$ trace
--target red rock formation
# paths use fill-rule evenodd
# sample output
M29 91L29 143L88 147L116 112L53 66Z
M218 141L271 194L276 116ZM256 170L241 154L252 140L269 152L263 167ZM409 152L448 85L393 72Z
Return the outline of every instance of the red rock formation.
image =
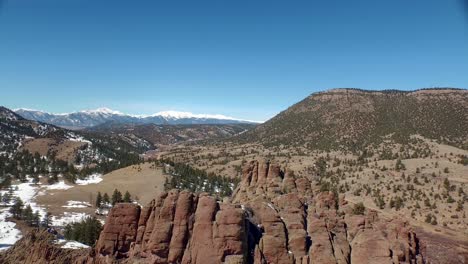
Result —
M292 172L283 173L278 166L265 162L251 162L244 167L242 180L240 185L233 195L233 201L244 204L248 211L248 220L261 229L262 234L255 247L252 259L254 263L339 263L423 263L422 258L417 249L417 240L414 233L405 222L395 220L387 221L379 218L375 212L370 212L365 216L354 216L349 214L351 208L346 203L343 197L338 198L331 192L319 193L313 198L311 182L306 178L295 178ZM344 216L340 216L337 207L343 212L349 212ZM253 180L258 167L258 181Z
M105 255L111 255L115 254L119 256L127 254L130 248L130 244L135 241L138 225L138 221L140 214L140 207L133 204L116 204L111 210L99 238L96 248L97 253Z
M118 204L111 210L94 251L90 254L77 255L66 263L184 263L188 264L223 263L235 264L246 263L310 264L321 263L346 264L377 263L449 263L454 260L463 263L466 259L466 255L460 255L452 248L446 248L446 253L433 253L443 247L441 242L434 243L432 239L421 243L409 224L399 219L388 220L380 218L376 211L367 211L365 215L351 215L352 208L345 201L343 196L337 198L333 192L311 193L314 188L308 178L296 178L292 172L283 173L279 166L265 162L250 162L243 169L243 177L240 185L235 191L231 202L223 203L207 195L174 190L163 194L140 210L139 206L131 204ZM30 250L39 263L61 263L54 260L62 259L55 249L42 243L39 249L35 247ZM5 263L13 263L12 259L24 259L26 263L33 263L30 258L17 257L13 252L6 258L0 257Z
M163 194L156 200L151 202L140 212L138 205L128 204L119 204L112 209L109 215L96 247L96 256L92 261L97 262L109 261L109 256L113 259L124 259L128 258L139 259L143 263L244 263L247 245L244 213L240 207L232 204L219 204L216 199L205 194L195 195L189 192L174 190Z
M265 162L250 162L243 169L243 176L240 186L236 189L232 198L234 203L222 203L205 194L195 195L185 191L180 192L176 190L163 194L140 212L135 205L119 205L112 210L96 248L96 257L92 260L99 262L107 255L106 262L112 256L129 260L137 260L141 263L260 263L298 264L327 263L333 264L374 263L423 263L418 247L418 242L414 233L405 222L395 220L391 221L380 219L376 213L371 211L365 216L348 214L351 210L342 197L337 197L331 192L318 193L314 198L312 192L313 187L307 178L296 178L293 172L284 173L279 166ZM117 228L117 224L125 224L124 228Z

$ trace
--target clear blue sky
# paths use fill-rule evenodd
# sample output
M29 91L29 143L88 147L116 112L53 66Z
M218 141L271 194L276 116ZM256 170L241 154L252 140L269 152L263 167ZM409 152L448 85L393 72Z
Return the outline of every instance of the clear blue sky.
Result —
M313 92L336 87L357 87L367 89L411 89L440 86L468 88L468 18L462 0L426 0L358 1L342 0L312 1L192 0L188 1L48 0L0 0L0 104L11 108L26 107L56 112L66 112L103 106L134 114L148 114L163 110L191 111L197 113L214 113L255 120L267 119Z

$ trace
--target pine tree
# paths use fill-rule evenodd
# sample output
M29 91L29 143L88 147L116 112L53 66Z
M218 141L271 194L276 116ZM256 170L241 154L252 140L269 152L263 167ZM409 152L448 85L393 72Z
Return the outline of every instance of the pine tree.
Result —
M123 202L127 203L131 203L132 202L130 193L127 191L126 191L124 195Z
M42 225L47 228L51 225L51 218L52 216L50 212L47 212L42 221Z
M117 203L122 202L122 196L121 192L116 189L115 189L112 196L112 206L113 206Z
M80 222L69 224L65 227L64 234L65 238L70 240L74 240L88 245L93 246L98 238L101 230L102 230L102 226L100 222L94 217L87 217Z
M33 219L33 212L31 206L28 204L25 208L22 213L23 215L23 219L29 224L27 225L32 225Z
M33 216L32 225L33 226L38 227L40 222L40 216L39 211L36 210Z
M9 197L11 197L9 193L5 193L2 198L1 202L5 203L3 204L7 204L9 203L11 198Z
M98 208L100 208L102 203L102 196L100 192L98 192L96 199L95 206Z
M13 205L10 209L10 213L12 213L13 217L16 219L20 219L20 218L22 215L23 207L24 205L22 200L18 197L17 197Z
M106 205L110 203L110 199L108 194L106 193L104 193L102 200L103 204L107 204Z

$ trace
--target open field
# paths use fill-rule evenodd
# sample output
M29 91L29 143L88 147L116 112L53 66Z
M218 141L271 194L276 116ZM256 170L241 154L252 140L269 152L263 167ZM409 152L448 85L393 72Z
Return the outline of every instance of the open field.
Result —
M55 216L63 215L67 213L83 213L93 215L95 210L94 206L81 208L66 208L67 201L79 201L93 205L98 192L107 193L111 197L115 188L124 193L128 190L134 200L143 205L144 205L160 194L164 189L165 176L164 176L161 168L155 166L151 163L144 163L140 165L131 166L117 170L102 176L103 180L97 184L79 185L75 185L71 188L66 190L47 190L46 194L38 196L36 200L40 205L44 207Z
M38 153L42 156L46 156L49 151L56 151L57 154L56 158L62 160L68 161L69 162L73 162L76 154L77 150L86 145L86 143L77 141L67 140L58 140L50 138L37 138L35 139L29 139L24 142L23 149L27 150L31 153Z

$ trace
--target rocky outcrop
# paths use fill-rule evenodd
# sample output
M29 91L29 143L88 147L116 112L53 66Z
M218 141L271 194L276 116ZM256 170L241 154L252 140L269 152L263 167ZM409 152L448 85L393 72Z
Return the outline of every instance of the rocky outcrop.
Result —
M99 254L107 255L116 253L119 257L126 256L130 248L130 244L135 241L140 213L140 207L130 204L117 204L112 209L102 232L97 243L96 250Z
M238 189L234 192L233 201L242 204L247 213L247 220L259 229L260 236L253 252L252 258L254 263L330 263L334 264L363 263L423 263L423 257L419 251L419 242L409 225L405 221L379 219L376 212L371 211L365 215L352 215L350 206L343 199L330 192L317 193L315 197L311 194L314 187L306 177L296 178L293 173L289 171L283 172L279 166L264 161L260 162L251 162L244 167L242 180Z
M342 264L365 263L423 263L423 257L419 251L419 241L410 227L404 221L379 219L377 213L371 211L364 215L349 215L351 210L342 197L337 197L331 192L323 192L312 195L313 186L307 178L296 178L291 171L284 172L279 166L264 161L249 163L244 167L242 181L235 191L231 202L221 202L205 194L197 194L174 190L163 194L140 211L138 205L128 204L118 204L111 211L96 247L94 257L90 257L88 261L98 263L110 263L114 261L135 263L253 263L306 264L319 263Z
M196 195L188 192L174 190L163 194L157 199L152 202L140 212L139 206L132 204L120 204L112 209L109 215L96 247L96 256L93 261L103 261L103 259L137 259L143 263L245 263L247 244L244 213L240 206L219 203L216 199L205 194ZM119 224L121 228L117 228Z
M276 164L270 164L269 161L264 160L262 161L252 161L243 167L243 174L241 182L238 188L234 191L233 198L233 203L240 203L247 202L253 198L261 197L271 201L282 194L289 193L298 193L302 196L311 196L312 192L310 186L311 184L309 180L305 178L296 178L293 171L288 170L285 172Z
M164 193L141 209L136 204L118 204L111 211L94 250L74 255L44 242L30 242L31 238L12 248L6 256L0 256L0 263L86 263L90 264L129 263L224 263L237 264L244 263L313 264L317 263L344 264L379 263L419 264L426 263L464 263L466 256L457 254L453 244L444 254L436 251L443 246L427 240L422 242L407 222L399 219L386 219L379 216L377 212L369 210L363 215L352 215L352 206L347 204L343 197L336 197L333 192L311 193L314 188L308 178L296 178L292 172L285 172L278 166L265 162L251 162L244 168L243 178L231 201L221 202L206 194L195 194L185 191L174 190ZM17 256L23 246L31 255ZM452 245L442 240L440 244Z

